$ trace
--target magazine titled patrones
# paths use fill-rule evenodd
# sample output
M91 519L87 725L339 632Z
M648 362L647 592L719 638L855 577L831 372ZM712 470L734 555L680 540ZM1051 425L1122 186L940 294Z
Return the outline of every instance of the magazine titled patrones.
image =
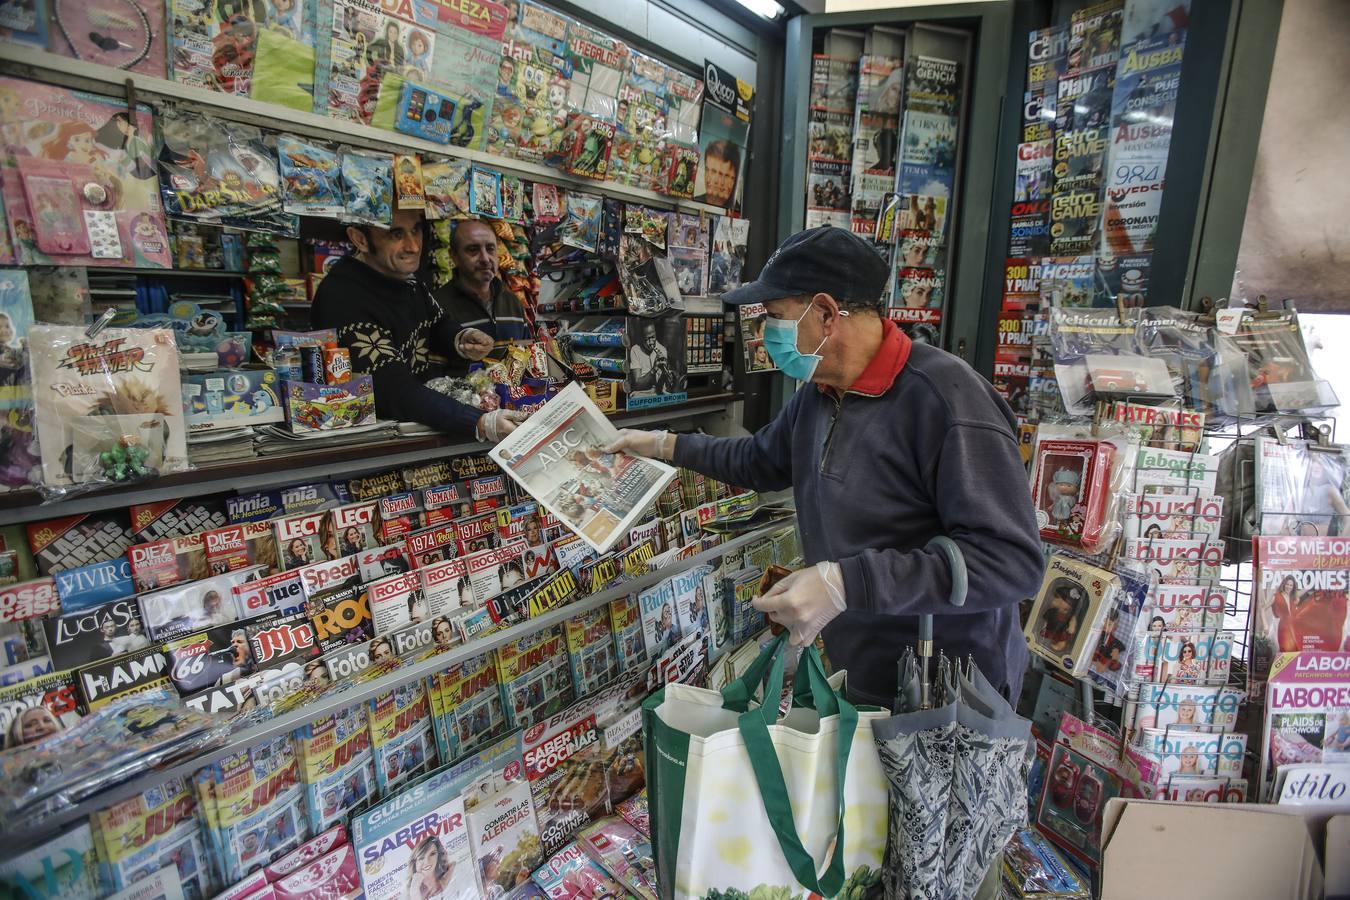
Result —
M623 453L606 453L602 450L617 438L617 429L607 420L577 383L572 383L551 400L493 449L492 458L545 508L600 553L606 552L635 524L677 473L664 463Z

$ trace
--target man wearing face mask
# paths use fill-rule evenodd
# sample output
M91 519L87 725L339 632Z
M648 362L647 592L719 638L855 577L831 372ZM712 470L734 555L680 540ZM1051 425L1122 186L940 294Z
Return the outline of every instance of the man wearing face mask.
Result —
M498 266L498 242L493 228L484 220L470 219L455 223L451 237L451 255L454 265L454 278L436 292L436 298L452 319L463 326L483 331L497 343L528 340L530 336L522 303L501 281ZM467 372L467 359L456 373Z
M465 361L482 359L493 347L493 339L481 330L465 327L445 312L417 275L421 262L424 226L422 211L397 210L389 228L361 224L348 226L347 233L356 253L337 261L321 283L313 300L312 327L336 329L340 343L350 349L353 372L372 375L378 414L381 418L420 422L457 436L495 442L511 432L524 415L500 409L485 413L424 386L427 380L450 373Z
M917 642L917 615L933 613L935 644L952 659L971 655L1002 694L1015 701L1028 658L1016 605L1039 587L1043 566L1039 537L1011 411L987 382L957 358L935 347L914 343L885 316L880 303L889 268L866 242L845 230L826 226L794 234L772 255L757 280L723 296L728 304L763 303L768 311L763 343L780 371L806 382L774 420L751 437L731 438L625 430L613 448L667 460L730 483L768 492L793 487L805 568L783 579L753 604L790 632L793 643L803 646L822 634L831 663L849 672L849 690L861 702L890 706L895 696L899 654ZM953 538L965 557L970 587L964 607L952 607L950 565L940 552L925 548L939 534Z

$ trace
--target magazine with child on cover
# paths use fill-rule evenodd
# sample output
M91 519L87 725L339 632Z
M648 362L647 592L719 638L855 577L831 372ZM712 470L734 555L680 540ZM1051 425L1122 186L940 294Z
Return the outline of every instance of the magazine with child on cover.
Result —
M617 439L617 430L598 409L578 383L570 384L493 449L492 456L527 492L600 553L607 551L632 528L675 475L675 469L663 463L623 453L606 453L603 449Z

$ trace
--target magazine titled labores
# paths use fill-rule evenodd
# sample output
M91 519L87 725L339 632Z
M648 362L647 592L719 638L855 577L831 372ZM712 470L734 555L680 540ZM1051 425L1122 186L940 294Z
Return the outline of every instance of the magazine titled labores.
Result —
M663 463L623 453L606 453L601 449L617 438L617 429L605 418L579 385L573 382L492 450L492 457L516 481L568 527L601 553L606 551L623 537L675 476L675 469Z

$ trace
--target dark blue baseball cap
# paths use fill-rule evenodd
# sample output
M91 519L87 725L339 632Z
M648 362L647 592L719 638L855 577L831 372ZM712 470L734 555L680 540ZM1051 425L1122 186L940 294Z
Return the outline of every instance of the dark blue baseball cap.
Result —
M865 304L879 303L889 278L889 267L869 242L845 229L826 225L797 232L784 241L764 265L757 279L722 295L723 302L739 305L825 292L839 301Z

